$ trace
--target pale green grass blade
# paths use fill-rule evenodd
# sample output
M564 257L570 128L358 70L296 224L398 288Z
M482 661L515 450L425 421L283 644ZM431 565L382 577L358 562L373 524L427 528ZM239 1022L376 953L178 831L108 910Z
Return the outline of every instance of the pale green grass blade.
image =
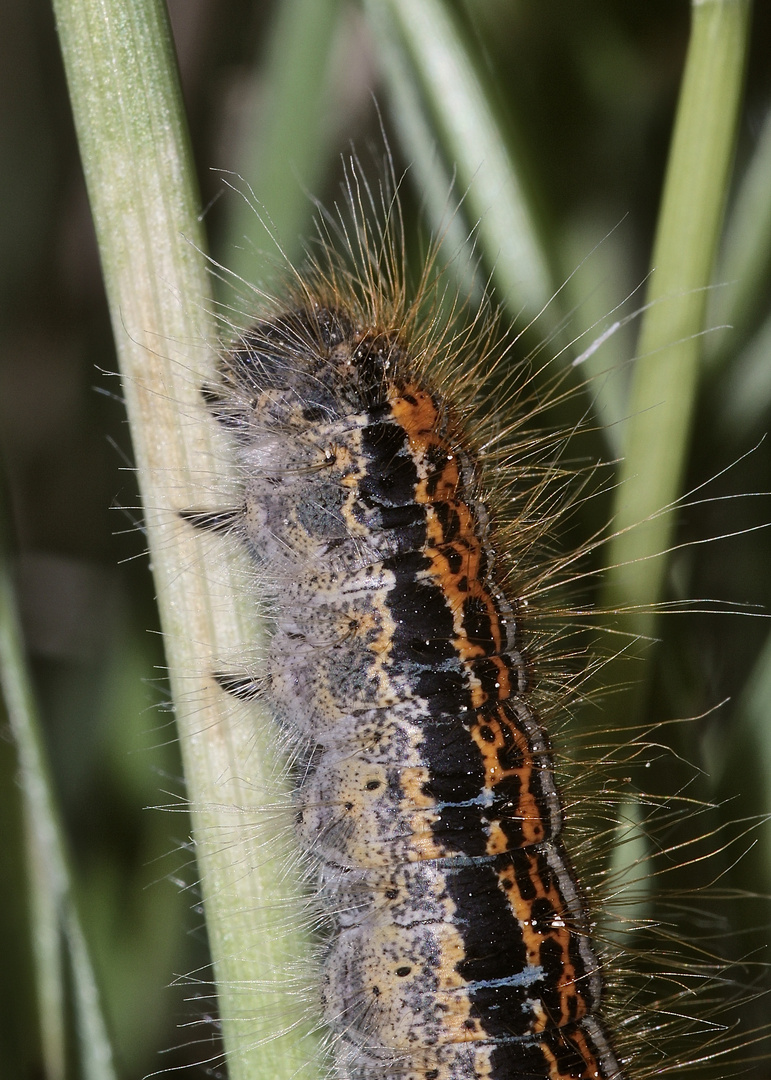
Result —
M28 868L31 861L27 838L29 832L19 777L18 755L10 737L9 725L2 692L0 688L0 720L4 733L0 743L0 816L4 840L0 848L0 899L2 915L0 930L5 979L0 988L0 1000L4 1021L0 1033L0 1059L9 1076L28 1076L41 1062L54 1080L59 1080L58 1063L62 1061L62 1014L57 1005L61 979L54 968L52 982L54 995L52 1012L46 1011L45 1000L39 1001L43 987L34 944L35 931L48 932L48 924L36 925Z
M286 927L293 919L286 881L277 882L277 867L258 856L254 829L268 784L276 799L272 727L256 729L258 709L251 704L247 717L226 698L212 676L216 664L254 648L260 637L256 616L229 550L180 522L178 511L217 497L210 490L214 478L221 478L226 454L202 401L200 386L211 373L214 328L207 312L207 285L195 187L166 12L160 0L55 0L55 9L79 141L100 251L130 422L183 757L230 1077L234 1080L264 1076L274 1080L301 1075L310 1053L291 1036L259 1041L272 1033L259 1026L257 990L286 969L298 949ZM271 994L272 1023L280 1025L295 1014L292 988Z
M636 284L630 280L629 253L621 230L613 231L598 243L597 220L577 220L564 229L560 247L564 279L563 306L573 312L570 325L580 336L573 346L574 357L581 360L578 369L592 400L592 412L601 425L609 452L615 459L622 454L621 440L627 411L629 374L627 362L634 354L635 319L625 321L636 302L636 295L617 312L616 307L625 295L632 297ZM595 350L594 345L605 331L612 331L605 343Z
M366 5L373 36L378 41L378 61L388 88L390 112L405 158L410 164L409 180L419 192L422 208L434 236L441 237L444 260L450 260L450 269L457 282L460 293L473 301L481 299L485 285L478 270L479 254L464 215L456 210L457 200L461 193L453 186L454 176L441 154L434 128L423 104L417 71L393 20L380 0L373 0Z
M748 679L737 709L739 721L736 733L736 750L746 748L756 762L761 776L768 778L771 773L771 635L769 635ZM760 841L763 846L763 857L756 860L764 877L764 881L755 887L767 890L771 887L771 829L767 827L760 832ZM747 757L741 758L737 751L731 763L734 768L732 790L742 789L746 770ZM771 820L771 789L767 784L763 791L764 799L759 809ZM752 743L747 748L743 740L748 732Z
M617 532L610 547L605 604L613 609L642 604L647 609L629 617L623 625L637 635L651 635L655 620L650 608L662 595L667 559L662 555L672 543L674 515L662 512L679 497L688 451L693 410L698 383L707 297L721 228L741 97L751 9L749 0L695 0L692 9L692 27L652 260L653 268L632 383L613 526Z
M65 914L64 925L71 965L82 1069L85 1080L110 1080L117 1075L113 1062L113 1052L104 1021L99 991L81 922L70 904Z
M718 392L722 405L720 416L720 426L723 433L740 432L751 438L763 435L763 424L771 403L771 316L763 324L739 355L722 374L718 384Z
M741 782L743 771L746 776L748 760L765 777L771 775L771 634L766 640L745 683L743 693L736 706L736 720L730 752L711 761L711 779L716 788L729 776L731 782L727 790L741 793ZM766 829L760 834L765 847L764 858L756 860L766 868L771 868L771 830ZM763 803L757 810L771 817L771 791L767 786L763 793Z
M734 352L731 347L738 334L741 341L752 328L753 317L767 300L771 278L771 109L766 117L751 160L740 185L727 222L723 247L715 278L717 286L710 309L710 320L717 326L726 325L727 329L709 337L707 359L725 359Z
M478 223L479 244L493 270L493 281L501 299L511 313L529 321L547 304L553 293L551 272L520 169L508 149L492 107L450 11L441 0L368 0L368 8L377 23L387 19L411 58L431 122L448 161L457 168L456 193L465 196L468 220Z
M35 811L24 784L25 834L28 871L30 909L42 1054L48 1080L64 1080L66 1072L66 995L63 958L63 943L58 903L60 899L52 885L50 865L45 848L41 841L42 826L35 823ZM30 722L30 716L18 717L17 724L25 725ZM49 791L49 805L53 805L54 801ZM50 781L50 777L45 777L43 783ZM102 1034L107 1037L102 1023Z
M284 0L277 5L264 65L254 86L254 98L247 110L251 125L243 140L241 179L232 178L235 188L243 187L248 198L232 198L230 216L222 254L224 264L236 277L269 291L272 272L279 264L276 251L267 262L262 251L269 237L258 215L266 215L266 223L289 259L296 262L302 254L301 238L309 234L313 213L312 198L321 183L324 162L330 158L332 127L328 113L331 90L330 57L340 23L340 0ZM252 206L250 191L258 204Z
M66 934L72 967L82 1074L86 1080L109 1080L116 1076L111 1048L94 975L76 907L73 884L64 835L33 694L27 670L9 563L4 550L0 555L0 677L11 729L17 748L29 847L29 874L43 1054L48 1076L53 1080L66 1076L65 1017L65 988L60 946L60 929Z

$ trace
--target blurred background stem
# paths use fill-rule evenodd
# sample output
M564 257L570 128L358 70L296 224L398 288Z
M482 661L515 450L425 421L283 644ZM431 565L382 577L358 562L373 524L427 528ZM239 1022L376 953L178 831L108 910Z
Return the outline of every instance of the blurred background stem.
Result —
M67 1072L67 1030L67 977L63 946L66 941L75 999L80 1071L85 1080L111 1080L116 1076L111 1045L79 911L68 846L27 666L14 588L13 573L4 526L0 524L0 683L18 756L27 854L26 891L29 897L42 1057L48 1080L64 1080Z
M704 345L705 316L730 180L744 78L751 9L750 0L695 0L692 6L692 28L658 220L649 285L630 390L612 525L615 533L609 549L604 605L611 610L638 609L616 623L635 636L650 637L655 633L655 606L662 598L670 548L675 537L676 511L691 444L691 432Z

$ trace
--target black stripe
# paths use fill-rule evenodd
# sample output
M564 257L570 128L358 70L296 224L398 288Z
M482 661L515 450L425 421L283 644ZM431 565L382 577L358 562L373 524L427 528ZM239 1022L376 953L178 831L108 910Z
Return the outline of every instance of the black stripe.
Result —
M366 505L399 506L414 505L415 490L418 480L417 466L407 444L407 434L399 424L386 422L369 423L362 431L362 448L369 462L366 474L359 482L356 496Z

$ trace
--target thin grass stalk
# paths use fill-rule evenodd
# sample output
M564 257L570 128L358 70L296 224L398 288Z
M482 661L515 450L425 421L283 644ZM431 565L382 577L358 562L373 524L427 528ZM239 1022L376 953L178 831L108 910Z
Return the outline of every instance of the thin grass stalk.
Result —
M710 308L711 318L720 329L708 342L707 359L717 363L724 362L735 353L736 334L741 341L746 338L758 313L762 312L771 274L771 108L769 108L755 146L754 152L737 191L726 225L724 241L716 276L716 287Z
M50 1080L66 1076L65 979L61 945L66 937L72 974L81 1071L85 1080L116 1080L113 1056L102 1005L77 906L76 893L58 801L56 797L34 695L27 668L10 562L4 544L0 556L0 679L9 722L17 750L27 846L28 871L42 1054Z
M730 177L744 77L751 8L750 0L693 0L692 26L652 259L652 273L633 376L613 522L617 532L609 551L609 566L604 603L612 609L643 608L623 620L623 627L635 635L650 636L655 633L655 616L651 608L663 595L667 561L665 553L674 540L675 515L666 511L681 495L700 371L708 293Z
M507 148L506 138L462 36L446 4L439 0L367 0L367 8L375 25L388 26L390 35L400 40L411 61L425 100L425 108L451 168L456 169L457 192L464 196L470 221L478 222L476 236L492 270L492 282L509 311L527 321L536 317L554 293L548 257L541 239L526 184L518 164ZM399 75L395 69L386 67L386 74ZM542 326L552 318L547 310Z
M227 233L223 246L223 258L234 277L270 290L270 272L278 263L267 261L259 246L268 238L259 214L268 214L267 224L291 261L298 261L302 253L301 238L309 234L314 209L310 196L317 191L325 161L330 155L331 126L328 111L331 88L330 55L341 25L339 0L285 0L276 6L263 69L252 89L252 100L248 108L249 128L243 139L243 180L235 179L235 187L246 181L260 203L256 209L249 198L232 198Z

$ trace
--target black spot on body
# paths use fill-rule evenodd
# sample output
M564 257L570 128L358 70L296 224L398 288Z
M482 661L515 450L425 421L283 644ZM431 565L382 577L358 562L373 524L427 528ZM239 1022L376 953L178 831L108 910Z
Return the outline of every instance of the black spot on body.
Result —
M477 596L465 598L463 605L463 626L469 640L472 644L485 649L489 656L496 652L496 645L493 638L492 621L483 599Z
M462 716L470 711L471 697L464 671L460 664L450 667L424 667L415 672L415 696L426 699L430 716L436 718L449 715Z
M458 657L453 642L454 635L453 618L442 590L429 579L422 576L431 564L425 554L414 552L383 560L384 569L392 571L397 579L387 596L387 603L395 625L391 649L394 659L414 660L422 664L436 664Z
M539 897L532 903L530 915L532 925L536 932L543 934L547 934L552 928L554 915L555 913L553 904L545 897Z
M358 483L358 497L365 505L392 506L413 506L415 489L418 479L417 468L407 445L407 436L403 428L397 424L385 422L374 422L362 430L362 446L369 463L365 476Z
M446 479L447 475L448 456L446 444L441 442L431 444L426 451L426 464L427 468L426 491L429 498L433 499L442 480ZM462 484L459 478L455 488L455 493L462 496Z
M621 1080L623 1074L611 1053L605 1061L585 1027L580 1023L547 1030L534 1037L517 1039L503 1034L491 1050L490 1059L490 1080L543 1080L548 1077L558 1076L564 1080L577 1080L596 1075L597 1080ZM578 1049L585 1042L594 1058L585 1059ZM577 1041L577 1030L581 1031L581 1042ZM595 1021L603 1032L604 1028L599 1021Z
M519 775L512 775L502 778L492 789L493 798L492 807L489 813L491 817L498 817L505 818L514 815L518 815L522 788L522 783Z
M504 746L500 748L497 753L498 762L505 771L513 771L521 769L524 765L524 756L521 747L508 727L505 723L500 723L499 728L504 740ZM510 706L510 702L504 702L503 706L507 720L521 731L521 726L515 712Z
M498 823L506 839L507 850L511 851L519 849L523 847L525 843L525 837L523 825L523 821L517 817L506 817Z
M460 532L460 517L456 508L457 504L446 502L436 501L431 503L431 508L441 527L442 538L443 544L448 544L454 541L458 536Z
M546 984L557 984L563 970L563 957L561 945L552 938L548 938L540 944L539 953L539 963L544 968Z
M466 806L447 804L438 809L438 820L432 824L432 833L440 844L444 846L447 852L473 858L484 856L487 850L487 835L483 829L482 816L479 806Z
M497 665L484 658L473 662L473 674L478 678L488 703L492 704L498 702L501 698L501 688L500 684L501 672Z
M532 903L536 897L536 891L530 875L530 864L528 860L514 856L513 855L512 862L518 894L528 903Z
M405 505L393 506L384 506L380 508L380 520L382 529L400 529L413 528L417 526L423 526L425 536L425 507L420 504L410 503ZM415 550L421 550L424 544L420 544Z
M446 560L450 573L454 576L459 574L463 566L463 562L464 558L463 554L456 549L451 547L439 549Z
M386 399L388 387L392 382L402 361L402 352L399 346L397 334L369 334L361 337L355 346L352 357L355 370L358 393L363 407L369 409L383 404Z

